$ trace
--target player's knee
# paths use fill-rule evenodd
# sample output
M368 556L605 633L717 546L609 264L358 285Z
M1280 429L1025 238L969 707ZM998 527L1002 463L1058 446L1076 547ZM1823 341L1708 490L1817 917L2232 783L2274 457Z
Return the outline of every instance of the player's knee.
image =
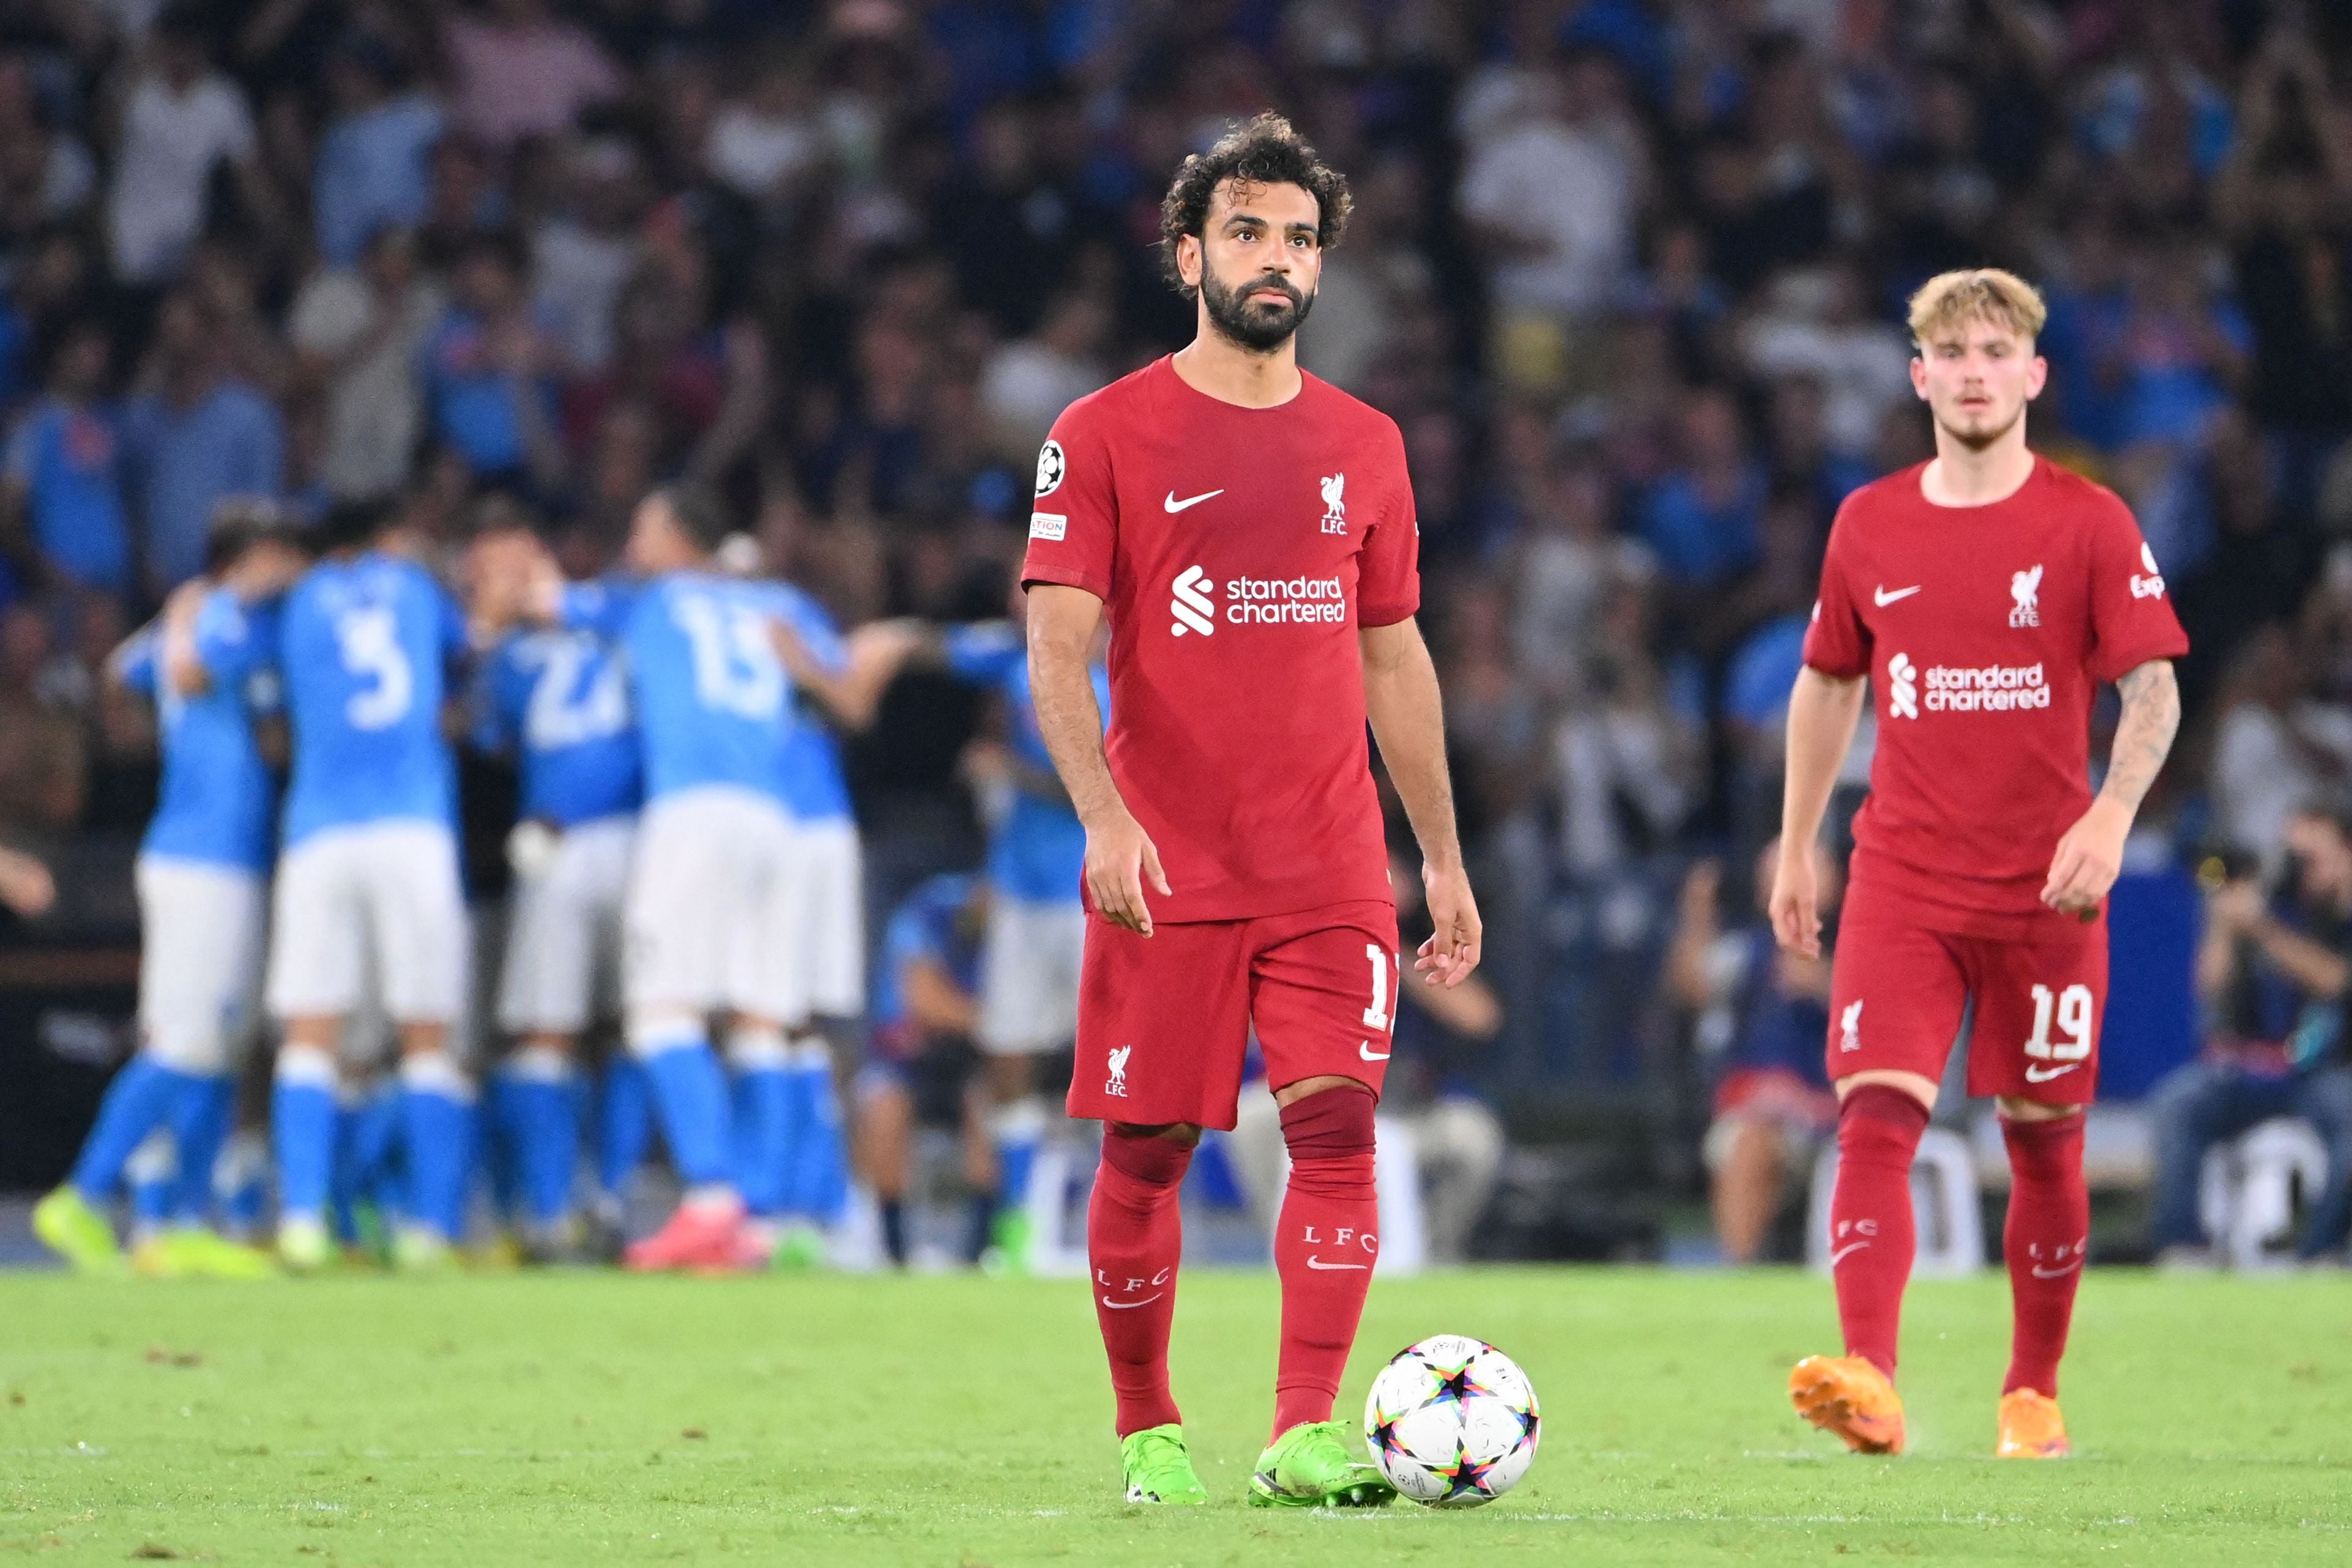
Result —
M700 1040L703 1021L698 1013L685 1009L657 1007L628 1009L624 1029L627 1050L641 1061L686 1043Z
M221 1030L207 1029L172 1029L150 1032L142 1048L144 1053L161 1065L186 1076L216 1077L229 1071L228 1039Z
M1202 1132L1199 1126L1184 1123L1150 1127L1111 1123L1106 1125L1101 1156L1106 1165L1138 1182L1153 1187L1171 1187L1181 1181Z
M2045 1103L2016 1096L1997 1096L1997 1110L2002 1118L2014 1122L2030 1122L2051 1121L2083 1115L2084 1107L2078 1105L2061 1105Z
M730 1025L725 1040L725 1054L729 1066L740 1073L786 1071L792 1064L793 1050L784 1030L772 1023L739 1017Z
M1369 1087L1344 1078L1281 1106L1281 1123L1285 1143L1295 1165L1315 1160L1342 1160L1370 1156L1375 1145L1375 1098Z
M1931 1118L1928 1108L1906 1090L1884 1083L1864 1083L1850 1092L1840 1104L1838 1140L1841 1158L1849 1162L1890 1165L1907 1169Z

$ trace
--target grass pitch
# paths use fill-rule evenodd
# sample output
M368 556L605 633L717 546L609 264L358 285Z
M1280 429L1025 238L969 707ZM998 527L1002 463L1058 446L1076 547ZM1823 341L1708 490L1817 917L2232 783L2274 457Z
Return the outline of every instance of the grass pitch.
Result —
M1529 1479L1504 1501L1476 1512L1298 1516L1244 1508L1243 1488L1269 1417L1276 1291L1270 1276L1192 1271L1184 1278L1175 1350L1176 1385L1213 1508L1144 1511L1121 1506L1106 1380L1085 1290L1076 1282L815 1278L709 1281L572 1275L148 1285L0 1276L0 1563L180 1560L367 1565L552 1563L1199 1564L1952 1563L2080 1565L2352 1563L2352 1276L2231 1281L2095 1272L2085 1284L2063 1396L2079 1457L2062 1464L1995 1463L1989 1457L2008 1327L2001 1279L1914 1287L1905 1338L1913 1455L1893 1461L1852 1458L1789 1414L1781 1385L1798 1354L1835 1346L1827 1283L1806 1277L1599 1270L1489 1270L1377 1285L1340 1407L1349 1415L1381 1358L1415 1337L1447 1330L1487 1336L1526 1364L1545 1403L1543 1448Z

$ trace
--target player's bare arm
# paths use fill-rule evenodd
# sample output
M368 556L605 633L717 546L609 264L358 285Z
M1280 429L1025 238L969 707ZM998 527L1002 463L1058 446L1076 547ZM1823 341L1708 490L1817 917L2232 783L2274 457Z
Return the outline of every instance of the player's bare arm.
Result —
M1081 588L1037 582L1031 589L1028 627L1032 692L1042 736L1086 832L1085 881L1096 907L1108 920L1149 937L1153 928L1146 901L1146 881L1162 895L1171 892L1155 845L1129 810L1111 777L1103 746L1103 724L1088 662L1103 613L1102 601Z
M1769 912L1776 937L1782 948L1811 957L1819 957L1821 928L1817 875L1812 850L1840 768L1853 738L1866 689L1863 677L1838 677L1809 666L1801 670L1789 704L1782 827Z
M2117 683L2123 706L2103 788L2088 810L2062 837L2053 857L2042 902L2061 911L2084 915L2095 911L2119 873L2124 845L2138 809L2168 756L2179 727L2180 708L2177 680L2170 660L2150 660L2126 673Z
M1428 983L1456 987L1475 968L1481 956L1482 926L1463 861L1444 750L1442 698L1431 655L1413 619L1360 630L1367 712L1382 758L1407 812L1423 853L1423 878L1435 932L1423 945L1414 965Z

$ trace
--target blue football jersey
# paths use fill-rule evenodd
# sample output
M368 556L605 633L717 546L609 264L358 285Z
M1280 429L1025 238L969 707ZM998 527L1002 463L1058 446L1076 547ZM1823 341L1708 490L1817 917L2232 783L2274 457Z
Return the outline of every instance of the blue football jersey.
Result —
M475 742L485 749L515 754L520 768L520 815L563 827L636 810L643 793L642 761L623 664L616 650L592 632L551 629L518 632L506 638L482 667L476 694Z
M160 631L152 625L124 645L115 659L118 679L156 702L162 758L159 802L142 843L144 853L267 873L271 859L278 785L256 741L254 719L280 706L275 664L279 608L276 601L247 607L226 589L207 595L193 627L194 649L210 679L205 693L185 697L173 690L163 671Z
M896 907L886 925L872 987L869 1013L877 1054L903 1061L922 1045L908 1012L903 976L908 966L920 958L939 964L960 989L976 996L979 985L982 946L980 932L964 928L961 917L973 892L974 879L964 873L943 873L922 882Z
M1026 902L1067 902L1078 900L1085 853L1085 830L1066 799L1019 788L1012 810L992 834L986 869L992 884L1002 896ZM1024 639L1019 628L1008 622L988 622L951 629L945 639L949 670L961 679L998 691L1008 713L1010 750L1026 767L1052 775L1055 767L1044 739L1032 696ZM1090 671L1097 704L1107 726L1110 698L1108 673L1099 664Z
M280 663L292 732L292 765L285 817L285 841L290 846L324 829L397 820L424 820L455 827L455 780L452 757L441 726L447 672L467 646L463 612L425 568L404 559L372 552L349 560L320 562L288 595L281 627Z
M853 815L838 737L805 699L795 706L780 757L781 788L785 804L798 821L813 822L845 821ZM793 584L782 583L775 586L785 621L818 664L833 674L846 672L847 650L834 617L812 596Z
M791 715L792 685L772 642L772 624L785 613L774 585L693 571L669 573L639 587L614 581L566 590L562 618L566 625L616 636L625 660L642 744L646 797L650 801L684 789L716 786L749 789L783 804L779 760Z

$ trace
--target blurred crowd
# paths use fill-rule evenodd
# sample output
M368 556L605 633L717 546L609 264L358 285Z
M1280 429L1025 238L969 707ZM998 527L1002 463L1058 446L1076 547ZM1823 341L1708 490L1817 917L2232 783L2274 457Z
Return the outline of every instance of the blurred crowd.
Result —
M1467 840L1506 920L1568 889L1715 854L1730 908L1778 815L1780 726L1831 517L1854 486L1929 454L1898 304L1943 267L2001 263L2045 287L2051 386L2031 415L2037 446L2117 487L2137 511L2192 637L2182 745L2143 819L2157 856L2228 842L2278 875L2298 810L2352 803L2352 33L2338 8L2240 0L13 0L0 23L0 843L52 854L140 826L152 791L152 727L96 678L105 653L197 565L214 504L258 491L300 509L387 494L451 548L486 491L528 501L573 573L599 569L649 483L687 475L726 487L776 563L850 624L894 613L971 619L1003 605L1038 441L1063 404L1184 340L1192 316L1158 276L1158 203L1174 164L1238 117L1277 105L1353 180L1357 212L1300 339L1305 363L1399 421L1418 495L1429 627L1448 699ZM954 762L976 719L970 700L899 692L853 764L869 836L907 821L951 839L972 809ZM1659 998L1700 1022L1717 1001L1659 943Z

